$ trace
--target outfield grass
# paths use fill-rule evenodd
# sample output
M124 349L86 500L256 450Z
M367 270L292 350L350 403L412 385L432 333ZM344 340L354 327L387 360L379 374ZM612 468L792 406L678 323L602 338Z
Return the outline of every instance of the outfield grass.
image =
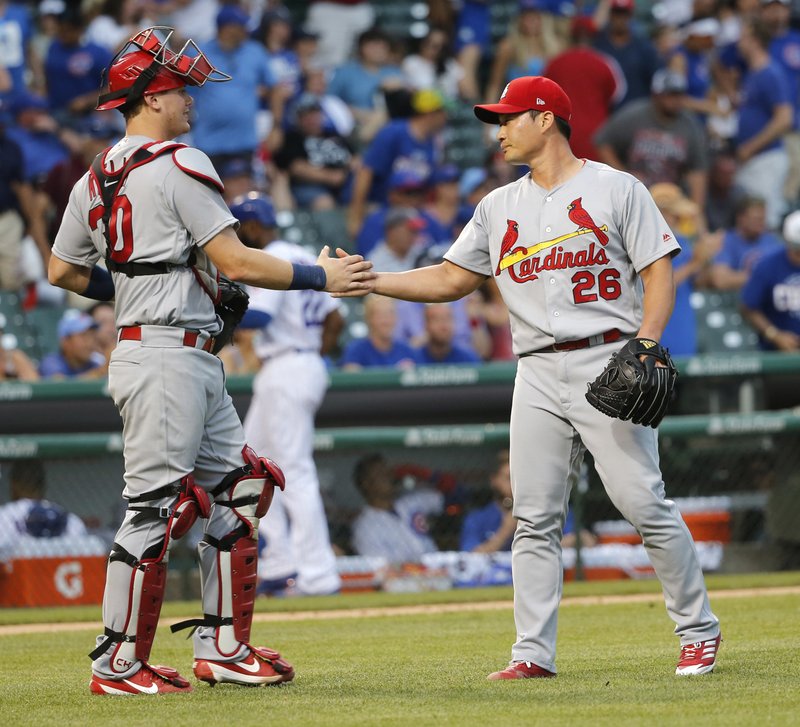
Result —
M618 603L600 606L566 605L561 609L558 679L487 683L485 674L505 664L515 632L510 608L473 612L350 619L287 621L254 625L253 641L279 648L296 666L298 675L294 683L276 688L198 687L193 694L131 699L91 697L87 689L92 631L79 626L67 633L0 636L0 711L5 727L20 725L158 725L181 726L325 725L612 725L796 725L800 720L800 598L793 594L719 598L711 603L723 622L724 642L716 672L708 677L678 678L673 675L678 646L661 602ZM511 595L507 588L480 591L317 599L262 603L262 608L312 609L340 607L346 602L356 606L464 599L501 600ZM190 643L162 628L155 643L153 661L175 666L189 676L191 661ZM708 579L711 589L798 585L798 573L774 577ZM565 595L656 591L654 582L570 585ZM197 604L167 604L173 615L190 614ZM84 617L95 621L99 613L93 608Z

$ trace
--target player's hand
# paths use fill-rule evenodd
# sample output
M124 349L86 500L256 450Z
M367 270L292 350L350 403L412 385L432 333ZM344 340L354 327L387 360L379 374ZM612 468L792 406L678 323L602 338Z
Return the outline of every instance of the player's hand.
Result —
M316 263L325 270L327 280L325 290L337 297L354 297L367 295L373 288L376 275L372 270L372 263L366 260L360 255L352 255L338 247L335 254L339 257L331 257L330 248L326 245L322 249Z

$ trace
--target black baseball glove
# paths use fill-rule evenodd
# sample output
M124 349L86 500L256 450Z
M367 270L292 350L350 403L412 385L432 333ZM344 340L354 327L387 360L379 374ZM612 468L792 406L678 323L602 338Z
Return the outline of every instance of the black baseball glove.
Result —
M667 349L651 339L635 338L627 342L620 350L613 354L607 366L594 382L589 383L586 397L590 404L608 416L655 428L661 422L672 398L678 373ZM641 355L646 357L644 361L639 360ZM665 366L656 366L659 361Z
M231 340L235 329L248 309L249 296L242 285L221 277L219 281L219 301L215 307L216 314L222 319L223 328L215 338L212 350L213 355L217 353Z

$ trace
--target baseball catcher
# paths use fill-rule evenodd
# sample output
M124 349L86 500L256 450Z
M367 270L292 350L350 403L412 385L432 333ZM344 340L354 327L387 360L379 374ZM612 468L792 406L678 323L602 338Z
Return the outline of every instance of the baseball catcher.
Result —
M594 382L589 383L586 398L596 409L609 416L656 428L663 418L673 394L677 377L677 370L667 350L656 341L644 338L634 338L627 342L623 348L613 354L607 366Z

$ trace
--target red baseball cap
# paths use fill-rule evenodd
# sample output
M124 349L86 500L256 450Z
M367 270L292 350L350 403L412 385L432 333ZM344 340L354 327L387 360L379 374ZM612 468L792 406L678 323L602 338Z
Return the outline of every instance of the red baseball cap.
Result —
M497 124L499 114L515 114L530 110L541 111L550 111L556 116L568 122L571 118L572 110L570 99L560 85L548 78L540 76L526 76L512 80L506 87L501 96L499 104L492 104L476 105L473 110L477 118L486 123Z

